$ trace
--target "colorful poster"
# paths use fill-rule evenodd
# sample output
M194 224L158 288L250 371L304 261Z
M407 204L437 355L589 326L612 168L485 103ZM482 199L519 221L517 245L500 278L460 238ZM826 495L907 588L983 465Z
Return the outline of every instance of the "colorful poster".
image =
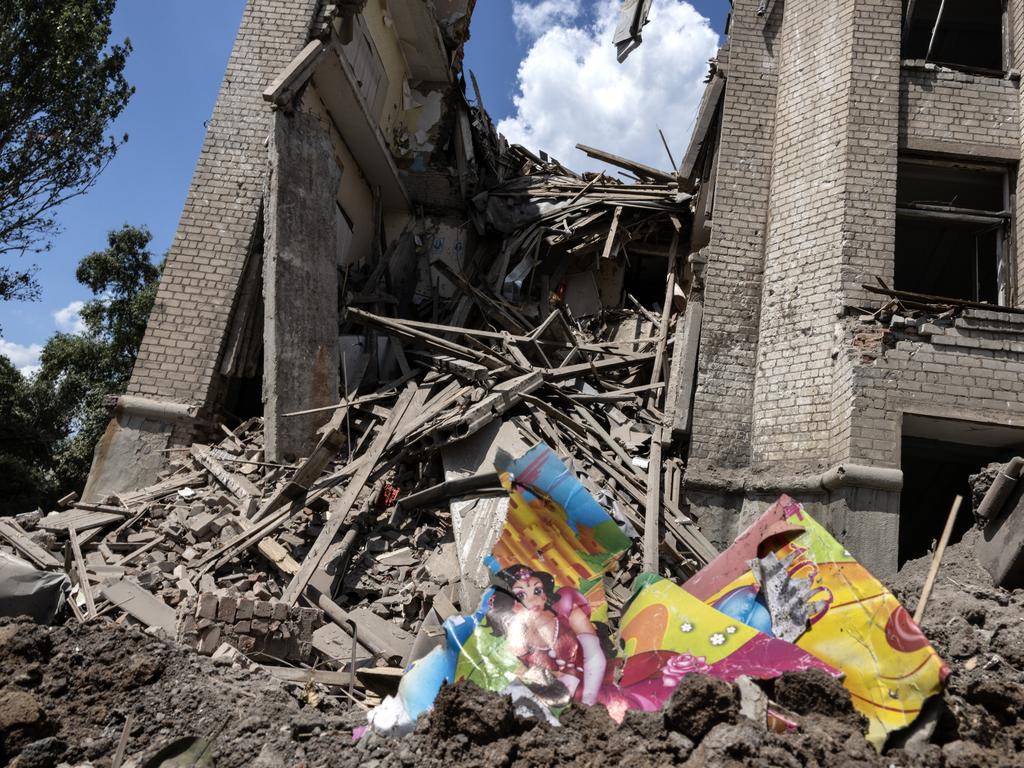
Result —
M370 719L378 730L393 731L406 728L429 707L443 682L472 681L480 687L510 695L519 705L553 720L570 703L605 706L618 722L629 709L659 710L686 673L696 670L731 680L738 676L773 677L784 671L817 667L837 676L839 672L793 645L771 637L709 607L678 586L650 574L623 614L621 635L610 628L603 579L632 542L547 446L541 443L518 460L499 456L496 466L510 497L509 512L498 541L485 561L492 572L492 583L475 614L446 621L446 645L410 666L400 685L398 697L387 701Z
M777 625L779 616L773 616L750 565L771 555L791 579L806 582L807 629L794 640L797 646L841 670L855 707L869 719L868 739L880 749L889 733L911 724L928 698L940 692L949 670L897 599L794 500L783 495L719 557L684 584L684 589L717 610L767 634L773 634L773 618Z

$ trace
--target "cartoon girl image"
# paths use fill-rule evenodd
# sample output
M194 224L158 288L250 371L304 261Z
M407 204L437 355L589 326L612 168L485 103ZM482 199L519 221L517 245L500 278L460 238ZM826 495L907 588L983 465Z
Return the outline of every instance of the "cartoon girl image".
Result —
M589 705L597 703L608 663L597 629L590 619L590 605L580 592L570 588L554 589L554 580L550 574L517 564L497 573L497 580L507 586L495 588L488 607L487 620L492 632L506 641L508 649L522 662L517 676L540 698L550 706L561 706L573 701Z
M659 709L685 673L709 669L702 659L685 654L661 652L643 654L630 660L634 670L628 684L615 683L613 674L622 664L615 656L605 626L591 622L589 602L578 590L567 587L555 590L552 575L517 563L496 574L497 585L489 602L486 618L492 633L505 640L508 650L521 662L516 676L536 697L549 707L559 707L575 702L587 705L603 704L614 719L621 721L628 709L651 711Z

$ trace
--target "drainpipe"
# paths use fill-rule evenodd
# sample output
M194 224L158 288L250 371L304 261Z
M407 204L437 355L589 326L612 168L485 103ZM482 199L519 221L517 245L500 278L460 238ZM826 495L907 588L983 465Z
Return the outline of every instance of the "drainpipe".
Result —
M903 473L900 469L884 468L855 464L839 464L823 473L820 479L821 486L831 492L847 486L888 491L900 491L903 486Z
M1014 457L1000 469L995 479L975 512L976 516L983 521L995 519L1017 484L1024 468L1024 458Z
M168 423L193 421L199 410L197 406L164 401L160 401L138 396L122 395L116 399L117 410L126 414Z
M684 482L688 488L734 492L754 491L759 492L785 492L792 495L801 493L826 491L831 492L847 487L854 487L887 491L900 491L903 486L903 471L892 468L882 468L858 464L846 463L837 465L820 474L809 474L770 478L754 477L739 481L715 477L684 477Z

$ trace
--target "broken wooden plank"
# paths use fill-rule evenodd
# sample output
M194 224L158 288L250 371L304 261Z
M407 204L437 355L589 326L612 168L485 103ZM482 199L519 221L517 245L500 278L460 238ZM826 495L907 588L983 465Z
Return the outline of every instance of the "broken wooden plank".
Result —
M0 519L0 537L28 559L43 569L54 569L61 568L62 564L58 559L45 549L34 542L24 530L12 519Z
M72 527L68 529L69 543L73 556L78 583L86 603L86 619L94 618L96 614L96 608L91 589L76 529Z
M176 612L159 599L134 582L123 579L102 584L100 589L101 595L122 610L148 627L160 627L171 637L175 635Z
M290 555L283 545L275 539L269 537L260 540L257 546L258 550L280 571L288 575L293 575L298 572L300 566Z
M395 429L404 416L417 390L415 386L409 385L398 398L390 417L385 423L366 452L361 467L349 482L343 495L336 505L332 505L332 514L310 549L301 565L299 572L293 577L282 595L281 601L293 606L305 588L316 569L320 567L323 556L345 521L370 475L384 451Z
M663 426L666 431L666 437L682 438L689 434L692 420L692 403L695 384L700 335L704 305L702 292L692 290L683 316L677 325L670 370L669 386L667 390Z
M661 503L662 455L662 446L660 440L652 438L649 458L645 507L643 542L643 571L656 574L660 573L659 566Z
M676 182L676 177L672 174L638 162L632 161L609 152L579 143L575 147L592 158L624 169L641 176L667 183Z
M44 516L38 523L39 528L55 532L66 531L72 527L80 531L103 526L116 522L121 522L128 514L127 510L121 513L103 512L95 512L84 510L72 509L66 511Z
M328 686L348 687L355 679L350 672L319 669L313 669L277 666L261 664L259 667L276 679L286 682L306 685L312 683Z

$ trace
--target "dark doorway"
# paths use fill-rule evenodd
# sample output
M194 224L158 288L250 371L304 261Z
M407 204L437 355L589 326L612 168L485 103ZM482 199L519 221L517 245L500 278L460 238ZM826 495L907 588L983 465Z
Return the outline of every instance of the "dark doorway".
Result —
M1024 437L1019 429L946 419L936 419L907 415L904 419L902 450L903 487L901 493L898 561L900 566L906 561L927 555L941 535L955 496L959 494L963 499L951 540L955 544L974 524L969 477L992 462L1004 462L1024 451Z

